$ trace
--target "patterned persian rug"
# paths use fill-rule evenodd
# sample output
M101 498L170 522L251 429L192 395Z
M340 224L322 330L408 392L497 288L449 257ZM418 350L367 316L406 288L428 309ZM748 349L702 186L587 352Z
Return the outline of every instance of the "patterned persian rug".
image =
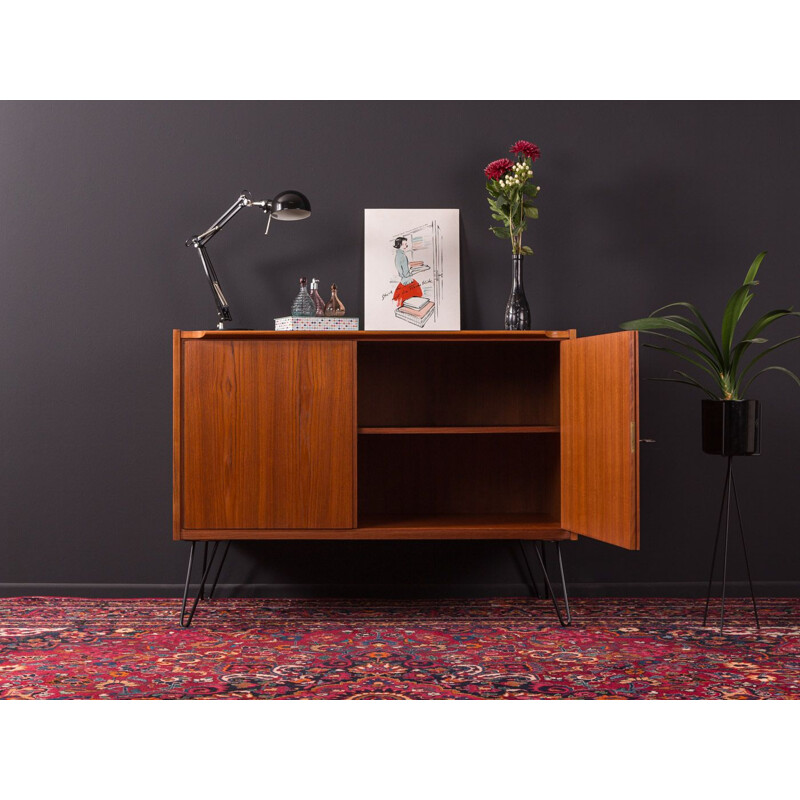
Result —
M178 627L179 601L172 599L87 599L27 597L0 600L0 698L225 699L231 698L406 699L617 699L800 698L800 599L761 599L762 629L755 629L749 600L728 600L724 635L715 627L701 628L703 601L678 599L575 599L572 628L560 628L548 601L519 599L425 600L399 601L347 600L224 599L201 604L190 630Z

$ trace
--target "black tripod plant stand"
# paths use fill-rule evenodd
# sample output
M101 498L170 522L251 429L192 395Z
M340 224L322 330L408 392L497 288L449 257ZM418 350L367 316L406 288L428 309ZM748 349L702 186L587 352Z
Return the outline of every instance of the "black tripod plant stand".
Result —
M756 627L760 628L758 613L751 577L743 527L733 469L733 456L728 454L726 476L712 558L703 622L704 627L707 622L718 549L724 520L723 566L722 577L720 621L720 633L724 632L725 606L729 538L731 523L731 497L733 500L737 517L745 562L748 581L755 617Z

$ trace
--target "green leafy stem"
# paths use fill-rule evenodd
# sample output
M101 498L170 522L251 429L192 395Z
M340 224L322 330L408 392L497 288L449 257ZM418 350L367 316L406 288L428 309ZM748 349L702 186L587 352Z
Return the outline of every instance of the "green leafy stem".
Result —
M522 237L529 219L538 219L538 210L532 202L538 195L540 187L532 184L532 159L527 156L520 156L513 169L500 179L492 179L485 181L492 218L503 224L489 228L498 238L511 240L513 255L532 255L534 250L522 244Z

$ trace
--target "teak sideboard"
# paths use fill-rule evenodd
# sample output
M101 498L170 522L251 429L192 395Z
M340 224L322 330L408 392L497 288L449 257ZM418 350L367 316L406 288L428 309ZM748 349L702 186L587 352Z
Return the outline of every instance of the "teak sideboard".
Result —
M502 539L557 541L585 536L625 548L639 549L638 333L626 331L577 339L574 331L345 332L175 331L174 335L173 538L191 542L252 539Z

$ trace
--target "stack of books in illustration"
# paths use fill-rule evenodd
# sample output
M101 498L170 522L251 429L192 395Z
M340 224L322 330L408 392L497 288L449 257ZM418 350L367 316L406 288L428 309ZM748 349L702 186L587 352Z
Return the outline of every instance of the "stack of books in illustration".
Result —
M433 301L425 297L413 297L405 300L402 306L398 307L395 311L395 316L410 323L419 327L423 327L434 311L435 305Z

